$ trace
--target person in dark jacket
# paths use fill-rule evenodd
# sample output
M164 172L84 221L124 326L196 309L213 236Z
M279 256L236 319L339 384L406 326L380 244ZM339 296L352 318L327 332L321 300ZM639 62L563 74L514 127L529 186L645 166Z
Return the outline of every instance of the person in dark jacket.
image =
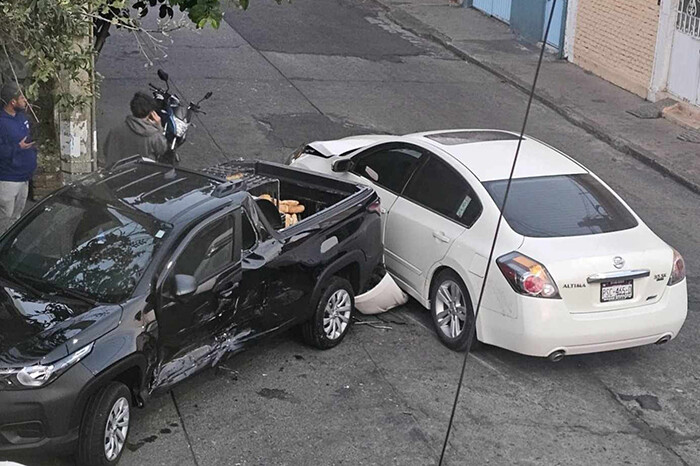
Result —
M123 123L109 132L104 147L104 165L109 166L122 159L136 155L158 159L167 152L167 143L163 131L155 100L150 96L142 92L136 92L130 103L131 115L127 116Z
M28 193L28 184L37 166L37 151L31 138L29 121L24 113L28 104L20 89L15 83L10 82L3 85L0 91L0 98L2 105L0 112L0 233L5 232L21 215L26 204Z

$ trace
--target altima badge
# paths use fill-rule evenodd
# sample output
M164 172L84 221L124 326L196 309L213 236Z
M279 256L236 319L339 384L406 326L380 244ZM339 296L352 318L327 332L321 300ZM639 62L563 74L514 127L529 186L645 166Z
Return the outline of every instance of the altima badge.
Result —
M618 256L615 256L613 260L613 264L615 268L620 269L625 266L625 261L622 257Z

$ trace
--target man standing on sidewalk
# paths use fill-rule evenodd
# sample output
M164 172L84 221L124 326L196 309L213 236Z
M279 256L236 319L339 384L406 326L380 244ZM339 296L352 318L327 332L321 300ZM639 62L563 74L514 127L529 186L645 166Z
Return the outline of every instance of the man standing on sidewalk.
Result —
M34 147L35 142L31 141L29 123L25 114L27 101L16 84L8 81L0 90L0 97L2 105L0 112L0 234L5 232L20 216L25 206L28 194L28 183L37 167L37 151Z

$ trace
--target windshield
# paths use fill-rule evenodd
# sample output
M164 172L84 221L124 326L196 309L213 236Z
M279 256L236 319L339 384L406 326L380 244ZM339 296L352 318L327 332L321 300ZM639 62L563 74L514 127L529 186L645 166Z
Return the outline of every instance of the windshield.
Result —
M53 291L68 290L101 302L116 303L123 301L130 296L166 233L164 227L144 218L109 207L103 204L82 200L54 198L33 214L21 228L10 233L3 241L0 252L0 266L11 275L16 275L36 288L50 287Z
M589 174L577 174L513 179L504 216L510 227L518 233L530 237L559 237L598 234L623 230L635 227L639 224L629 210L604 186ZM483 183L489 193L500 209L508 180L498 180Z

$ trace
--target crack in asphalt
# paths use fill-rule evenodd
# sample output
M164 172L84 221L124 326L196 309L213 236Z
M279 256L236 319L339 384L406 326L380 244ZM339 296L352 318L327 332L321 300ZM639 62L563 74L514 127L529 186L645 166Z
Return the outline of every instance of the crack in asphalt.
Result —
M406 400L402 394L397 389L389 380L383 370L375 360L367 349L363 342L360 345L384 381L391 389L398 400L399 398L403 405L411 410L409 414L416 428L420 433L421 440L430 450L435 457L439 456L437 451L431 443L429 442L427 433L421 428L420 424L413 413L414 409Z
M631 425L639 430L638 435L641 438L656 444L660 446L673 455L685 466L691 466L679 453L674 450L672 446L668 444L668 441L658 434L658 428L653 427L637 412L629 409L622 401L616 392L609 387L600 377L596 375L594 371L590 371L598 381L610 395L614 401L622 407L625 412L632 416Z
M679 443L689 441L694 441L700 439L700 435L684 435L677 441L678 435L663 428L654 427L641 417L639 413L631 410L622 402L617 393L613 390L597 375L593 369L588 368L589 372L593 377L610 395L616 403L621 406L628 417L632 417L629 422L636 431L621 430L605 432L598 431L583 425L563 425L555 426L551 424L525 423L511 422L512 424L542 428L548 428L569 429L575 431L582 431L595 436L603 437L616 434L625 435L633 435L657 445L672 454L685 466L691 466L669 443L669 437L671 442ZM410 320L432 333L431 329L412 316L408 315ZM503 364L510 370L520 371L507 362L495 357L498 362ZM518 388L523 389L516 382L500 374L504 379Z
M189 450L192 456L195 466L199 466L199 463L195 454L189 433L188 433L184 418L181 414L177 401L175 397L174 391L171 390L170 393L176 412L180 421L180 424L183 430L184 436L188 445Z
M315 109L318 113L325 116L325 113L309 99L309 97L304 94L280 69L266 57L264 51L259 50L254 47L239 31L237 31L233 25L227 22L228 26L233 30L261 57L274 69L283 77L285 81L299 93L309 105Z

